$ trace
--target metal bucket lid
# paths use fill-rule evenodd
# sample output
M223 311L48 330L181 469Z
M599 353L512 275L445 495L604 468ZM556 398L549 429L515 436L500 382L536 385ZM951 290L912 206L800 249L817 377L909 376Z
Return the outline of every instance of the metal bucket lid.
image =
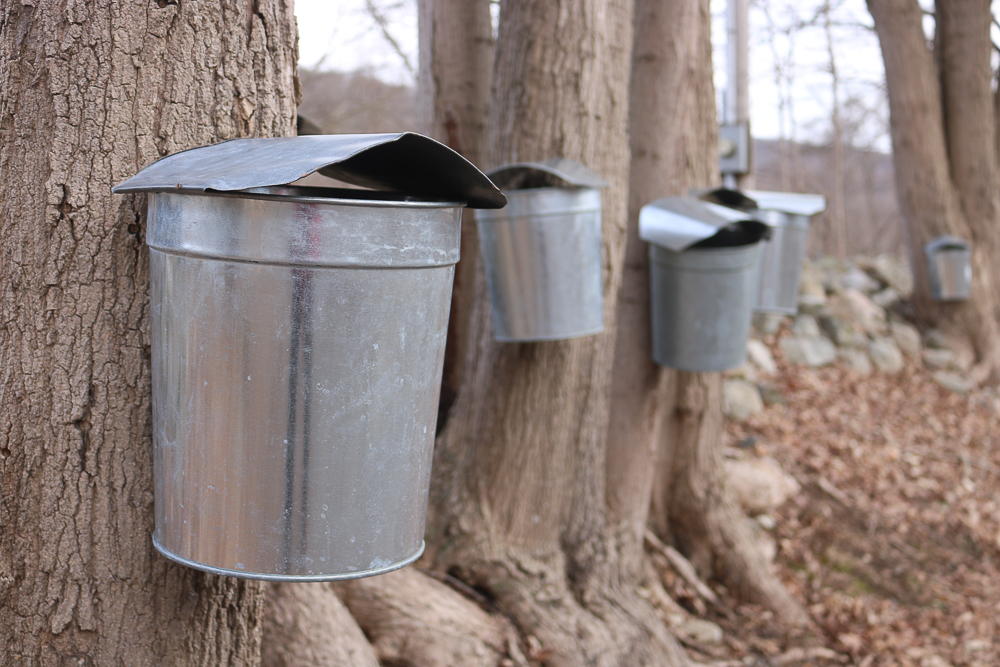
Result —
M458 153L433 139L411 132L389 134L323 135L232 140L179 152L155 162L113 189L115 193L158 191L204 192L209 191L234 191L289 184L315 172L355 185L426 200L461 202L472 208L503 208L507 199L485 174Z
M752 190L740 191L727 188L716 188L703 190L693 191L692 195L697 197L701 200L745 211L778 212L793 216L802 216L809 217L825 210L826 204L824 195ZM757 214L757 219L773 226L780 226L784 221L778 217Z
M507 191L548 187L583 188L605 188L609 184L585 165L565 158L551 158L537 163L526 162L504 165L488 172L489 177L503 190Z
M937 252L945 250L969 250L970 244L963 239L953 236L946 235L935 238L925 245L925 252L928 256Z
M678 196L657 200L643 207L639 216L639 235L644 241L679 252L695 246L710 248L734 247L758 242L769 234L769 227L743 211L685 196Z

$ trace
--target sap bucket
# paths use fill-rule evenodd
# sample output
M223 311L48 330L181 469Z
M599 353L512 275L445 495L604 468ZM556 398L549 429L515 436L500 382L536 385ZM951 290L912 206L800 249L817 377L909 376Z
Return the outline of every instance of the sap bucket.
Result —
M538 163L511 164L492 171L489 176L504 192L509 203L504 210L478 210L476 215L480 244L489 286L495 340L507 342L565 339L600 333L603 329L603 315L601 249L601 189L607 184L583 165L565 159L554 159Z
M749 190L740 192L731 190L719 189L700 194L701 199L739 209L748 213L771 228L770 238L764 241L761 255L759 287L754 310L785 314L795 314L798 310L798 301L802 264L805 257L810 218L825 209L825 198L821 195Z
M928 243L925 247L932 298L937 301L958 301L970 298L972 274L970 243L962 239L950 236L941 236Z
M114 189L117 193L148 192L147 243L150 249L155 523L154 544L161 553L179 563L216 574L281 581L340 580L384 573L410 563L421 555L437 405L453 274L459 251L460 216L462 206L502 207L505 198L479 170L446 147L420 135L407 133L236 140L179 153L158 161ZM285 185L316 171L375 190L304 188Z
M756 297L761 240L769 233L767 226L736 210L686 197L672 197L651 202L640 210L640 237L650 243L652 346L654 361L661 365L688 371L721 371L740 365L744 360L754 301Z

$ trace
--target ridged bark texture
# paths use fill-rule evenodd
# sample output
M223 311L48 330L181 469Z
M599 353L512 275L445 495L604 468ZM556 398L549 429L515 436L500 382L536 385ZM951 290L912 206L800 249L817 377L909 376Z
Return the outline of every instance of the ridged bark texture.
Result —
M154 552L150 539L153 518L148 315L148 262L144 242L144 197L111 195L110 188L159 157L188 147L240 136L288 135L294 133L296 32L290 1L237 2L92 0L0 3L0 260L0 651L7 665L252 665L258 663L263 598L259 584L209 576L169 563Z
M624 260L629 151L627 134L629 73L632 41L632 3L621 0L505 0L501 5L486 166L563 156L587 164L611 184L603 193L604 309L606 332L596 336L542 343L502 344L494 342L484 275L478 271L473 315L474 343L462 366L462 385L436 454L436 488L445 494L440 503L441 546L435 565L490 595L523 631L538 638L542 645L535 656L549 665L683 665L684 658L649 605L634 593L634 583L623 575L607 517L606 450L616 309Z
M884 58L899 206L906 225L911 262L916 277L915 304L923 321L969 338L981 362L974 373L975 380L1000 379L1000 318L995 297L999 277L996 259L1000 250L1000 195L995 186L998 176L996 121L991 78L990 3L978 0L941 0L936 3L936 53L932 53L922 27L923 13L916 0L868 0ZM973 280L971 300L954 303L935 303L931 299L924 245L943 233L958 236L973 243Z

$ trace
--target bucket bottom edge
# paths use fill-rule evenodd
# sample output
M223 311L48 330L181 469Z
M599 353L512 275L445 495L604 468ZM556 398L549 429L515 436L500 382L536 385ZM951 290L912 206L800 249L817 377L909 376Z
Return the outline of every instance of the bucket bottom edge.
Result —
M413 563L423 554L426 542L422 541L419 547L415 553L395 563L379 568L361 571L320 575L292 575L272 573L264 573L220 568L190 560L172 552L161 545L154 532L152 539L154 546L161 555L177 563L195 569L217 575L246 579L279 582L301 582L299 583L351 580L384 574L401 568Z

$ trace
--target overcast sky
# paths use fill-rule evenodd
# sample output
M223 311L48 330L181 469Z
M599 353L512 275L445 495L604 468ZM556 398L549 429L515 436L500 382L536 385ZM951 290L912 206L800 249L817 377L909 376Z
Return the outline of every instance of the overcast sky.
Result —
M813 20L822 0L751 0L750 20L751 28L750 85L752 128L756 137L778 137L782 129L779 105L782 95L790 102L791 115L784 116L784 135L818 143L828 134L832 94L826 33L821 22L789 31L791 27ZM384 80L395 83L413 83L413 79L402 58L367 12L365 0L295 0L300 34L300 64L304 67L341 70L363 69ZM831 15L834 58L841 77L841 101L856 100L843 112L848 121L865 116L856 144L889 148L884 132L888 114L880 92L883 80L881 57L875 35L865 26L872 24L863 0L833 0L834 10ZM413 68L417 63L416 0L373 0L382 9L389 35ZM725 0L712 0L717 91L725 89ZM777 79L774 63L783 68Z

